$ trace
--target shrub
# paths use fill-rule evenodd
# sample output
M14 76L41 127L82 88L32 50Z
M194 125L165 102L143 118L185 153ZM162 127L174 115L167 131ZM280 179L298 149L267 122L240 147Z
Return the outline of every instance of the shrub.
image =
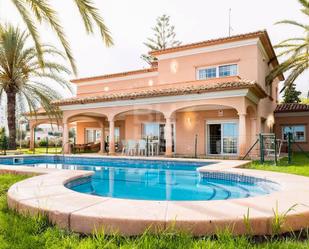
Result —
M40 147L46 147L47 145L47 139L43 139L39 141L38 144Z
M23 140L20 142L21 141L17 141L17 145L19 148L20 144L21 142L21 147L24 148L29 148L30 146L30 140Z

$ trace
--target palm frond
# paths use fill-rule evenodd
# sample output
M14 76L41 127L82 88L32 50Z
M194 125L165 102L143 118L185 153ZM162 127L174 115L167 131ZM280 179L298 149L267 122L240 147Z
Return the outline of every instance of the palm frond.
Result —
M291 86L295 81L304 71L308 69L308 66L301 64L303 65L300 65L293 70L285 81L284 86L281 90L280 93L283 92L284 89Z
M37 51L37 55L42 66L44 65L43 55L39 33L32 17L30 13L22 0L12 0L13 3L19 12L27 27L32 37L35 44L35 47Z
M298 0L298 1L305 9L309 9L309 1L307 0Z
M285 20L277 22L274 24L288 24L300 27L304 29L309 30L309 27L308 26L292 20Z
M18 103L18 109L26 108L32 113L36 115L36 111L40 105L48 112L60 114L58 109L52 105L52 101L61 97L61 93L52 88L55 83L67 89L72 90L71 85L63 76L69 74L70 70L58 62L54 62L52 59L56 57L63 59L63 54L53 46L42 44L42 52L44 57L48 56L49 60L45 60L45 64L41 66L38 59L37 53L38 53L35 47L26 47L28 37L30 36L28 34L18 29L11 26L1 26L0 47L0 92L5 94L15 92L18 100L25 103Z
M93 28L93 22L96 23L96 24L100 31L101 36L106 45L109 46L113 45L113 41L109 30L105 24L103 19L99 13L99 12L98 8L96 8L93 2L89 0L74 0L75 3L78 9L84 23L87 32L92 34L94 33Z
M62 26L60 23L57 12L52 8L46 0L26 0L29 5L31 6L35 6L35 9L39 12L41 17L45 20L47 21L47 22L55 32L59 39L65 51L67 57L71 65L72 69L75 74L77 74L77 69L73 55L68 41L65 34Z

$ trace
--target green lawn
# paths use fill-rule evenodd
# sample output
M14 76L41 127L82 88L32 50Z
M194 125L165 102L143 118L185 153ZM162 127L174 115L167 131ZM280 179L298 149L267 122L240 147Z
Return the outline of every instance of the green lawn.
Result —
M48 150L48 154L58 154L62 153L62 147L49 147ZM22 148L21 150L19 149L15 150L14 152L22 152L24 154L34 154L34 152L33 151L28 149L29 148ZM39 148L35 148L35 154L46 154L46 148L44 147L37 147ZM12 153L13 151L7 151L8 154Z
M309 159L305 154L295 153L292 157L292 161L290 165L289 166L287 158L284 158L279 161L277 166L274 165L274 162L267 162L263 165L262 165L257 161L250 163L252 164L247 167L253 169L266 170L280 172L295 174L300 175L309 176Z
M153 249L182 248L186 249L197 248L221 249L226 248L232 249L259 248L289 249L287 248L309 248L309 241L308 233L303 233L299 236L289 236L277 238L252 238L244 236L240 237L234 237L226 233L220 233L216 238L212 237L194 238L187 234L176 233L171 230L163 232L159 235L154 235L144 234L144 236L127 238L119 236L105 236L103 232L89 236L83 236L66 231L61 230L49 224L46 219L37 217L38 218L25 217L9 210L6 203L6 193L10 185L27 177L23 176L5 174L0 176L0 249L6 248L9 249L41 249L45 248L52 249L64 248L69 249L76 249L81 248L85 249L98 248L144 248Z

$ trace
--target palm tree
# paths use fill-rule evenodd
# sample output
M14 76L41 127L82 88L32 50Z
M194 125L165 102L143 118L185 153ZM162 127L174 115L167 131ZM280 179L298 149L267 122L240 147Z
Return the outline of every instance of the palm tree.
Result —
M49 115L56 115L60 112L50 102L62 96L55 90L46 84L47 80L50 84L55 83L65 88L71 89L69 83L63 79L62 75L67 75L71 72L64 66L47 58L63 58L60 60L67 58L53 46L41 45L41 52L44 57L44 65L42 66L38 57L38 53L35 47L26 47L30 34L8 24L4 26L0 26L0 98L6 95L7 107L7 118L9 133L9 149L16 149L16 113L17 107L26 109L35 114L38 107L42 106Z
M70 62L74 73L78 73L76 67L70 46L67 39L63 28L59 20L57 11L53 7L48 0L10 0L14 5L20 14L28 29L28 30L34 41L37 52L41 65L44 65L42 46L40 40L40 36L37 29L39 24L43 22L47 22L55 32L59 39L65 51L66 55ZM110 32L105 24L103 19L99 13L99 10L95 6L92 0L73 0L81 16L87 33L92 35L94 32L94 27L97 27L99 30L102 38L106 45L109 46L113 44L112 38Z
M287 24L299 27L303 30L304 36L302 37L290 38L283 41L274 47L280 50L278 57L285 57L284 61L272 70L266 78L266 83L270 84L276 77L285 72L290 72L285 82L284 87L281 92L287 87L291 87L295 80L303 73L309 68L309 24L304 24L291 20L284 20L277 23L278 24ZM309 15L309 0L298 0L302 7L301 11L305 14L308 19Z

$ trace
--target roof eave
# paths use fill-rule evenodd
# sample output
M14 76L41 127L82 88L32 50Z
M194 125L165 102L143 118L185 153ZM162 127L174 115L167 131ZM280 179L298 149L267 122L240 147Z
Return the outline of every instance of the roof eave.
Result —
M54 102L55 105L61 107L59 106L76 105L80 105L96 103L101 102L110 102L120 100L126 100L143 99L153 97L175 96L176 95L185 95L189 93L185 93L181 92L179 94L175 92L176 93L172 93L166 92L168 93L159 93L156 95L149 96L145 95L133 96L132 95L128 96L120 96L119 98L111 99L100 99L100 97L98 97L91 99L83 98L85 99L77 99L75 100L73 99L66 102ZM268 96L266 92L256 83L252 84L252 85L232 87L220 88L209 89L203 90L204 89L193 91L192 94L197 93L215 92L222 91L231 90L248 89L252 91L257 97L261 99L266 97Z
M150 68L134 70L130 71L123 72L111 74L100 75L91 77L87 77L75 79L71 79L70 82L73 83L80 83L89 81L100 80L109 79L119 77L123 77L132 75L148 73L154 72L158 71L156 67L150 67Z

